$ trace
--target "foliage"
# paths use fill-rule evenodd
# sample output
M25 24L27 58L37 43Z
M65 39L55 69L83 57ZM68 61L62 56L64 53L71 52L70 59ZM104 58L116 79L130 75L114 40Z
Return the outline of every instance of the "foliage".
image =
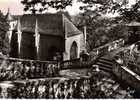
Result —
M111 27L107 35L108 36L110 40L116 40L120 38L122 38L126 40L127 40L129 35L127 34L127 30L128 30L126 26L119 24L121 25L118 25Z
M78 0L88 5L84 6L82 6L81 9L86 10L84 11L89 10L90 10L98 12L99 14L103 14L110 13L110 12L115 13L115 12L119 13L121 17L124 21L128 21L129 22L133 20L139 21L140 17L139 18L140 13L139 8L140 10L140 0L133 1L135 2L135 3L131 5L129 4L129 0ZM94 9L91 8L95 7L94 8Z
M124 20L124 21L128 21L129 22L134 20L139 21L140 21L139 18L140 20L139 14L140 16L140 10L139 12L140 6L140 0L137 0L135 4L134 4L130 7L124 7L126 8L121 7L117 10L119 11L121 16Z
M4 15L0 12L0 52L1 52L6 55L9 54L10 47L7 33L9 26L6 20Z
M25 7L24 6L24 11L28 11L28 10L32 12L34 14L37 12L42 12L46 10L50 7L55 8L58 10L61 9L65 9L66 7L67 6L72 5L72 1L74 0L22 0L21 2Z
M80 10L83 10L85 12L89 12L89 11L95 14L100 15L112 12L113 13L118 12L126 22L127 19L127 21L138 20L140 19L139 17L140 13L139 11L140 5L140 0L136 0L136 2L132 5L130 7L129 2L129 0L76 0L77 2L81 2L86 5L80 7ZM34 15L37 12L42 12L46 10L48 10L49 7L54 8L56 8L56 10L64 9L68 6L72 6L74 0L22 0L21 2L24 6L24 11L31 11Z
M83 3L88 5L82 6L81 5L81 9L88 10L86 9L90 10L88 9L92 10L91 9L101 14L103 14L113 12L118 11L119 8L123 7L129 3L128 0L79 0L79 2L83 2Z
M109 42L111 42L120 38L125 38L127 41L128 36L127 31L127 27L121 24L120 23L120 18L105 18L97 14L90 12L91 13L87 12L84 12L79 15L75 16L75 20L72 22L75 22L75 25L82 31L83 31L83 27L86 26L87 28L87 47L88 51L90 51L97 47L105 44Z
M122 9L121 10L119 9L125 7L123 6L128 4L128 0L118 0L120 1L116 0L76 0L77 2L81 2L85 4L87 5L85 5L80 7L81 10L90 10L94 8L94 11L100 13L100 14L103 13L103 14L106 13L111 12L113 11L114 13L117 9L117 11L121 11ZM64 9L68 6L72 6L74 0L22 0L21 2L24 6L24 11L30 11L34 14L39 11L40 12L42 12L48 9L49 7L56 8L56 10L63 9Z
M130 40L129 37L129 35L127 31L128 30L126 26L124 24L126 23L134 20L139 21L140 18L139 17L140 11L139 13L140 4L140 0L138 0L131 6L129 6L129 4L128 0L119 0L121 2L118 2L118 0L115 1L109 0L78 0L81 2L85 3L86 5L80 7L80 9L84 11L84 12L80 15L85 17L80 18L81 20L81 24L79 20L78 23L78 27L83 27L85 24L87 27L87 34L88 32L87 41L88 49L91 50L96 47L104 44L120 38L124 38L126 41ZM111 13L109 12L114 13L116 12L120 14L120 16L118 17L106 19L107 18L102 18L102 14L103 15L107 13ZM134 38L133 36L132 38Z

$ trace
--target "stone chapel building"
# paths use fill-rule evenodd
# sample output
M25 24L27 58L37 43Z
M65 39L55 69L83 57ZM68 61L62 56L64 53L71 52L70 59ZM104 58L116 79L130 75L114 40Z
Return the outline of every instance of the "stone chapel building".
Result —
M10 56L16 58L28 59L47 60L53 60L57 53L59 53L59 55L61 55L62 60L67 60L79 58L80 52L83 50L85 50L86 33L84 33L77 29L75 25L63 14L57 14L59 13L53 14L38 14L34 15L30 14L26 14L21 16L19 16L14 19L13 16L12 17L8 11L6 17L11 27L10 28L8 32L9 36L9 40L11 47L11 49Z

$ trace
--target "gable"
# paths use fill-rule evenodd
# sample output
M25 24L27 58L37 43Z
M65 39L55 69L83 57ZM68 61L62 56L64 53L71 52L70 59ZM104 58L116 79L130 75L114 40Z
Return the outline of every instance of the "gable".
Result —
M65 32L67 35L69 37L80 34L82 34L82 32L70 21L67 17L63 15L63 22L65 30Z

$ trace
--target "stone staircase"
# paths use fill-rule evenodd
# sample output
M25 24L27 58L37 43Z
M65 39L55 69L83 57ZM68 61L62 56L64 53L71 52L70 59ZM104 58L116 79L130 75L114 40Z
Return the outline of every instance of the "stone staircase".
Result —
M132 97L126 89L122 89L119 83L114 80L110 78L104 77L106 78L104 78L101 80L102 84L100 84L100 86L101 90L105 92L106 96L110 97L111 98L131 98Z
M113 62L113 60L107 57L103 56L99 58L98 58L95 64L99 66L99 69L109 72L112 72Z

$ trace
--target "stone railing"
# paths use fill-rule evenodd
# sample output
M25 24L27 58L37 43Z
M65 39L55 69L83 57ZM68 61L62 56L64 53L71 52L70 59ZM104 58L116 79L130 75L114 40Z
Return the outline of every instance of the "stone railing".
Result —
M140 75L140 68L138 64L137 60L139 56L139 54L136 54L132 49L131 51L132 48L130 47L134 44L131 45L126 48L122 49L123 50L119 52L115 55L122 60L123 64L121 65L126 66L128 67L126 68L128 68L139 75Z
M1 56L0 61L0 79L1 81L12 80L28 79L37 78L43 78L48 77L57 76L57 75L59 68L59 64L57 62L53 61L45 61L29 60L22 59L10 58L2 58Z
M123 80L130 85L130 86L139 91L140 89L140 68L137 63L137 57L140 56L133 51L134 48L132 48L137 42L129 46L125 47L124 48L124 49L116 54L116 58L113 60L116 60L116 64L114 61L113 72L120 80ZM118 58L119 59L118 61L120 62L117 62L117 60Z
M116 75L117 76L119 80L123 80L124 82L128 84L133 88L134 88L134 89L139 91L140 89L140 76L131 70L126 66L120 65L116 63L114 67L113 66L113 71L114 75Z
M92 52L93 52L97 53L95 54L99 56L103 55L108 52L115 50L124 45L124 40L122 39L118 39L120 40L116 40L112 42L111 42L99 47L92 50Z
M56 98L89 98L91 97L91 93L94 91L91 91L91 86L93 85L90 85L91 83L90 79L87 77L76 77L72 79L59 77L55 77L57 78L49 78L37 79L33 79L18 81L11 81L13 82L7 81L0 83L0 98L47 98L51 99Z
M87 61L82 61L78 58L79 59L68 60L61 62L60 67L61 65L61 69L71 69L82 68L86 68L90 67L89 64L89 62Z
M77 98L81 99L102 98L115 98L119 99L118 98L118 94L120 99L122 95L124 99L125 98L128 98L129 92L128 94L126 90L125 92L126 94L120 94L119 91L119 89L122 93L122 88L120 87L118 87L118 83L111 79L110 76L106 75L106 73L100 72L95 73L94 71L94 75L90 77L90 76L83 76L64 77L45 78L39 79L33 79L18 81L5 81L0 83L0 98L5 98L5 99L9 98L16 99L20 99L24 98L29 99L52 99L75 99L73 98L79 99ZM126 95L126 97L124 96Z

